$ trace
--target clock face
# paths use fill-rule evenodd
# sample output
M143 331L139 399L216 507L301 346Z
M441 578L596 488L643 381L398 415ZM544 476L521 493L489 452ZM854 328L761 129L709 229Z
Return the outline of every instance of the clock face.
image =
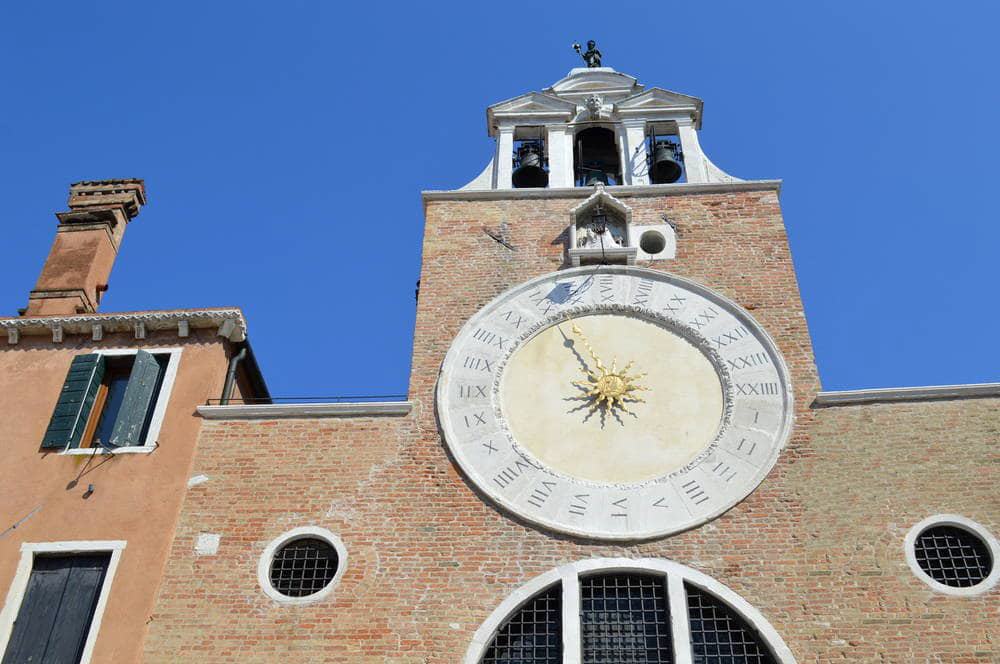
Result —
M498 297L470 319L455 340L443 364L437 394L439 420L447 444L468 478L499 505L544 528L590 538L616 540L646 539L685 530L718 516L752 491L772 467L791 430L792 410L787 370L771 339L743 309L707 288L669 274L634 267L602 266L566 270L532 280Z

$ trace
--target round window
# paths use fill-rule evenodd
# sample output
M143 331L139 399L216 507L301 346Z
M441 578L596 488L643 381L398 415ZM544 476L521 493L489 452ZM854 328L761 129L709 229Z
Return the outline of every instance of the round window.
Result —
M962 595L984 592L997 583L1000 573L995 564L998 551L996 540L979 524L955 515L941 515L926 519L912 528L906 539L906 553L909 564L918 577L939 592Z
M314 594L327 586L334 578L338 565L338 556L333 546L327 542L313 538L301 538L286 544L277 551L271 564L270 573L271 585L280 593L289 597L301 597Z
M273 541L265 550L260 560L258 575L261 587L268 596L277 601L288 603L303 603L317 601L327 595L342 575L346 564L346 551L338 537L323 528L304 527L290 531Z
M640 238L639 245L643 252L650 255L655 255L660 253L666 248L666 240L660 232L654 230L650 230L643 233Z

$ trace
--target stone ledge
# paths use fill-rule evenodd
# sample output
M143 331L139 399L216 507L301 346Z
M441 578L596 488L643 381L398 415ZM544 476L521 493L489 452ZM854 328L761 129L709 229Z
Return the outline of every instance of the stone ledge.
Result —
M134 331L139 327L144 331L175 329L180 337L186 337L190 329L219 329L219 334L235 342L244 341L247 337L247 324L241 310L236 308L219 309L197 309L154 311L80 314L68 316L52 316L0 318L0 333L6 331L9 345L18 343L22 335L53 335L53 342L59 342L68 334L90 334L95 341L107 333ZM145 338L137 334L135 338Z
M811 407L818 408L883 403L949 400L980 398L1000 398L1000 383L974 384L912 387L822 392L817 394Z
M218 420L233 419L270 419L340 417L401 416L409 414L412 408L412 402L408 401L393 402L314 403L288 404L234 405L205 405L197 407L197 413L206 419Z
M753 191L774 191L780 194L782 180L759 180L722 183L694 183L651 185L624 185L608 187L605 191L618 197L627 196L665 196L695 194L731 193ZM588 197L594 193L594 187L570 187L564 188L510 189L458 190L436 190L422 191L423 201L474 200L571 199Z

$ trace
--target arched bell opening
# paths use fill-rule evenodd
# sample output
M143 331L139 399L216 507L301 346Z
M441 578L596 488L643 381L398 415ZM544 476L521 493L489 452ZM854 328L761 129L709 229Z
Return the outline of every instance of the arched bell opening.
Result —
M577 132L574 141L574 161L576 186L617 185L622 183L620 152L615 132L605 127L593 126Z
M518 127L515 132L513 151L513 161L512 184L513 188L546 188L549 182L548 161L545 143L541 127Z
M650 125L646 140L646 153L648 157L648 168L649 180L651 184L666 184L686 181L684 166L684 158L676 126L671 123L667 125Z

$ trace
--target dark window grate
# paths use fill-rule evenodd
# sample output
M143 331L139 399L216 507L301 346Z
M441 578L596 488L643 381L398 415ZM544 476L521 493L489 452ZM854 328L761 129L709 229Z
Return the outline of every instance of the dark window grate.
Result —
M687 599L693 660L694 664L774 664L775 660L766 646L742 617L715 597L689 584L685 584Z
M664 579L660 576L632 574L616 574L585 577L580 580L581 606L581 634L584 664L647 663L671 663L673 659Z
M992 560L986 544L976 535L959 527L942 525L930 528L922 532L916 539L914 547L916 560L923 571L934 580L945 585L962 588L974 586L982 582L992 571Z
M487 650L481 664L562 664L561 605L561 585L557 584L551 588L533 598L516 612L500 629Z
M338 554L331 544L323 540L312 538L302 538L290 542L279 549L275 555L270 568L270 580L272 585L279 593L291 597L301 597L311 595L325 588L333 579L338 567Z

